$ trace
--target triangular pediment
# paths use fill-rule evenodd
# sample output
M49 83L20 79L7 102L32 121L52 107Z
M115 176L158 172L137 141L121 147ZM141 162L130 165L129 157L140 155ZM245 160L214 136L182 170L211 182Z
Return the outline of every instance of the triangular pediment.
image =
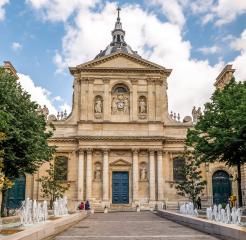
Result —
M109 165L114 166L129 166L132 164L127 161L120 159L118 160L114 161Z
M91 68L99 68L97 69L103 68L101 69L109 68L114 69L118 68L133 69L144 69L163 70L167 71L169 70L157 64L151 62L140 57L130 54L122 52L117 52L107 56L96 59L93 60L77 66L76 68L79 69L84 68L82 69Z

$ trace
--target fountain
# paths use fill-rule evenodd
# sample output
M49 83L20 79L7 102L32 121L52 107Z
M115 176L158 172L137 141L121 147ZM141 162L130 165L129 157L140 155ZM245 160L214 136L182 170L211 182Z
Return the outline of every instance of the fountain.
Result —
M241 222L242 210L239 208L233 207L231 210L229 204L227 204L225 209L223 209L221 204L217 205L219 206L215 205L212 207L207 208L206 211L207 219L213 221L213 220L217 222L229 224L240 224Z
M47 201L45 201L42 203L37 203L36 200L33 200L33 201L29 198L26 199L26 200L22 202L22 205L20 209L19 210L20 219L21 225L28 225L37 223L41 222L45 222L48 218L48 214Z
M193 216L198 216L198 212L196 208L194 208L194 204L191 202L187 202L189 203L185 203L180 206L180 213L183 214Z
M67 197L62 197L64 198L58 198L54 201L53 206L54 212L54 216L61 216L66 215L68 214L67 201Z

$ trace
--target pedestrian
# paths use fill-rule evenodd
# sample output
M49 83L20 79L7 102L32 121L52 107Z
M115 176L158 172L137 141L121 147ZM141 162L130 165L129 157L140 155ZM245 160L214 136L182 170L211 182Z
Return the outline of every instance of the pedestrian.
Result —
M84 202L81 202L78 207L79 210L84 210L85 206L84 207Z
M90 210L90 204L88 200L87 200L85 204L85 210Z
M201 211L201 199L199 195L196 202L197 204L197 209L199 210L200 209Z

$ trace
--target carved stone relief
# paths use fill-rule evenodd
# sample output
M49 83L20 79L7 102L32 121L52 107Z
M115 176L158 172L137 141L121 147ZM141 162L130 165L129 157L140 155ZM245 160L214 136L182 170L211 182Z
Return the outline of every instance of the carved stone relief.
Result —
M129 105L130 107L129 100L129 92L126 86L122 85L119 85L114 88L112 92L112 114L116 115L123 114L121 115L129 114Z

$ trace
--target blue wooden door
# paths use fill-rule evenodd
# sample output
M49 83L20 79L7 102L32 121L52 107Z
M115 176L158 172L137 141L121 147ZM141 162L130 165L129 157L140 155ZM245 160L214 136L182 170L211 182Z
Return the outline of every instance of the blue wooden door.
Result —
M213 192L213 203L216 204L228 203L228 200L231 194L231 184L230 182L228 173L224 171L220 170L214 173L212 178Z
M129 202L129 176L128 172L113 172L112 177L112 203L115 204L128 204Z
M25 190L26 180L25 176L18 177L20 178L15 179L13 187L7 191L7 198L6 207L10 209L15 209L20 207L23 200L24 202L25 198Z

